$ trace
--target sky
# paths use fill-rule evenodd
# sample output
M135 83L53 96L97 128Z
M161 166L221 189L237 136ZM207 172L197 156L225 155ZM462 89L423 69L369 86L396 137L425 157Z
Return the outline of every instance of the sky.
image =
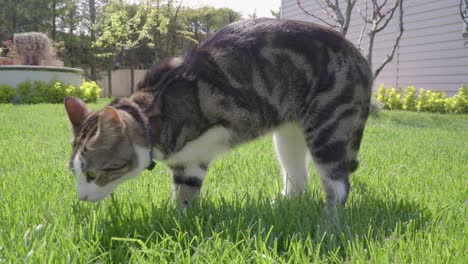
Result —
M257 17L272 17L270 11L271 9L278 10L281 4L281 0L184 0L183 5L187 5L193 7L198 7L207 5L212 6L217 8L226 7L230 8L241 13L243 17L247 17L255 11L256 11Z

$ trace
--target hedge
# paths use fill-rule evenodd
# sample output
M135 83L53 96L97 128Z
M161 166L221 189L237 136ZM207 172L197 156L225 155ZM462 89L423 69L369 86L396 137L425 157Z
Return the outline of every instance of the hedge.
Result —
M407 86L404 90L391 87L386 89L382 83L378 90L374 95L378 102L383 104L384 109L395 110L401 110L423 112L447 113L458 114L468 113L468 90L467 86L463 84L455 95L451 97L447 97L446 93L435 90L427 90L420 88L416 96L416 86Z
M8 84L0 84L0 103L36 104L39 103L62 103L67 96L73 96L78 97L87 102L96 102L103 90L93 81L89 82L84 80L79 87L62 83L57 81L53 81L49 83L44 81L33 81L27 80L18 84L16 90Z

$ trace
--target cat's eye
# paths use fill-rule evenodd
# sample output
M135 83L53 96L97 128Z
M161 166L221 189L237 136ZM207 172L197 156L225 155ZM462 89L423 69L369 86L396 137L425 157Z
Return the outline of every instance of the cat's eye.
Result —
M118 171L124 169L127 165L125 164L121 166L117 165L117 166L108 167L101 170L103 171L108 172L114 171Z
M87 180L88 182L94 180L96 177L96 172L92 171L89 171L85 173L86 175Z

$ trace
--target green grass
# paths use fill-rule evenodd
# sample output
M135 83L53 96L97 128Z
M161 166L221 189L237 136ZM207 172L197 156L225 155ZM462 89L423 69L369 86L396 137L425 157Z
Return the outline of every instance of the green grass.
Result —
M120 263L124 262L175 263L209 262L214 263L303 263L308 262L321 263L340 262L363 263L464 263L468 257L468 116L456 116L384 111L370 118L361 150L361 167L351 178L352 189L345 211L346 222L339 231L330 231L322 217L324 201L317 174L311 166L311 180L306 193L299 198L287 200L278 198L272 206L271 202L282 188L278 165L276 161L270 139L266 138L239 148L214 163L205 182L200 201L186 211L176 210L170 198L171 179L162 165L120 186L112 196L98 204L79 202L76 196L74 179L65 165L71 150L71 132L62 105L44 105L22 106L0 105L0 262L62 263L67 262ZM105 102L101 101L94 109L101 107Z

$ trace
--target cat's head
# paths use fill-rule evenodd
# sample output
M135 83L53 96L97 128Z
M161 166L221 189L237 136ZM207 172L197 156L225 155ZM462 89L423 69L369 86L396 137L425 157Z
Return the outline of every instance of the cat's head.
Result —
M120 183L141 173L150 162L149 149L146 144L144 124L139 118L138 113L133 114L123 110L137 107L129 101L125 101L107 106L102 110L94 112L90 111L82 100L74 97L66 97L64 104L69 120L73 129L73 150L69 162L69 166L76 178L77 194L81 200L90 201L100 201L112 192Z

